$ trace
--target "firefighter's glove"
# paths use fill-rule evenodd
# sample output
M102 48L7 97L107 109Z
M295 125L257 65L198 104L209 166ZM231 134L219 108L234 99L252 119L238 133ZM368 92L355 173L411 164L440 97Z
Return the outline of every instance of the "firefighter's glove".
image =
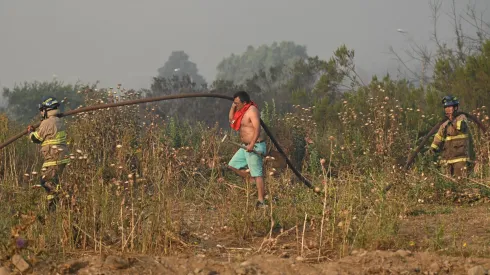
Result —
M31 125L30 124L27 128L27 132L30 133L34 131L35 131L35 127Z
M438 158L438 151L432 148L427 151L427 155L428 155L431 161L436 162Z

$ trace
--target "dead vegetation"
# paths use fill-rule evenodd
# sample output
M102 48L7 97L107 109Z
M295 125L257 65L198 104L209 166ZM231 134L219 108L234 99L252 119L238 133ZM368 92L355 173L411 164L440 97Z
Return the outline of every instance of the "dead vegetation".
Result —
M38 182L41 162L36 146L23 139L2 150L0 196L0 247L4 264L10 266L14 255L21 255L36 271L45 267L35 264L50 261L62 262L85 253L92 255L135 255L174 256L188 254L235 262L257 254L267 254L304 263L317 263L346 257L364 250L406 250L436 252L452 256L485 257L490 254L490 238L484 223L461 218L472 213L477 217L488 207L489 190L483 184L488 181L489 143L473 127L477 162L472 179L462 183L454 183L435 171L428 158L422 155L412 170L404 172L395 160L408 154L414 140L405 124L417 122L421 131L438 119L418 109L402 108L395 98L371 98L373 108L361 113L346 100L342 112L338 114L341 124L337 130L324 129L312 121L312 107L295 106L295 112L281 116L270 109L263 111L275 114L269 122L279 141L293 161L314 184L317 192L305 188L294 176L273 149L266 162L266 182L269 205L266 209L254 209L254 187L223 168L236 149L235 145L219 141L225 134L234 137L232 133L218 128L157 115L151 106L130 106L93 112L67 119L70 137L71 162L63 176L63 201L55 214L47 214L43 191L31 188ZM119 89L111 91L84 90L87 102L96 103L140 97L137 93ZM18 126L2 117L2 138L6 138L19 130ZM126 267L142 265L136 258L113 261ZM68 264L67 270L93 267L92 259L89 264ZM475 111L488 127L486 107ZM429 217L439 216L437 224L420 217ZM449 223L443 215L457 213ZM388 184L395 186L387 194L383 190ZM468 232L473 232L479 239L473 242ZM479 204L477 212L470 207ZM458 209L454 202L466 207Z

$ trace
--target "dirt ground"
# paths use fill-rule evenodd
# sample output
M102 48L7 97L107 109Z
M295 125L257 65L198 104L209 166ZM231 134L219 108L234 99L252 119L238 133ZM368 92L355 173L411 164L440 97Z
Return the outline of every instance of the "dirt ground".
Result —
M490 266L490 259L441 256L434 253L419 252L413 253L407 250L389 251L366 251L362 250L338 260L319 263L313 263L309 260L298 257L283 258L273 255L254 255L243 261L225 261L209 258L204 255L172 257L126 256L86 256L60 264L46 262L40 263L34 267L34 274L186 274L319 274L485 274Z
M100 255L89 252L74 255L65 260L38 260L27 259L31 268L21 273L10 261L0 271L0 275L11 274L190 274L488 274L490 265L490 203L483 203L477 205L456 207L421 205L407 212L400 225L398 242L407 245L396 250L353 250L346 256L338 259L321 258L320 261L309 252L305 258L298 256L293 236L273 239L256 238L254 242L240 246L231 239L223 238L223 231L207 231L202 237L202 245L177 256L119 255ZM275 249L266 249L273 241ZM483 255L480 257L472 257L468 255Z

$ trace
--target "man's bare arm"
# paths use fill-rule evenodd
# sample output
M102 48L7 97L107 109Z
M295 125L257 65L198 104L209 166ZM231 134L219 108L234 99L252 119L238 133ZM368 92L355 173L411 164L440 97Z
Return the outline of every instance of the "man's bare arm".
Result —
M233 103L230 109L229 114L229 122L232 123L233 119L236 109L236 105L237 104Z

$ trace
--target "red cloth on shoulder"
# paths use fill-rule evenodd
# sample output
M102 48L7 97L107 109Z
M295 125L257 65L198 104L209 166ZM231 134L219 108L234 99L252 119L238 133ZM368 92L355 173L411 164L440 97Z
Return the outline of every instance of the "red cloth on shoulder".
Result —
M231 123L231 127L235 130L237 131L240 129L241 121L245 113L249 108L250 106L254 106L257 108L258 108L256 104L252 101L251 102L245 105L244 106L243 108L235 112L234 115L233 119Z

